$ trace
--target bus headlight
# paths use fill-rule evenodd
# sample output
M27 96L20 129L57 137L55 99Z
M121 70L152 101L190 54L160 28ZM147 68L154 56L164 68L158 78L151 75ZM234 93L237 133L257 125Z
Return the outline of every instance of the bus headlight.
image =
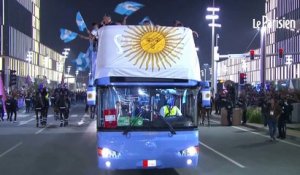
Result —
M118 158L120 155L120 153L116 151L106 148L98 148L97 153L98 151L98 155L99 157L108 158Z
M180 155L183 156L194 156L198 155L199 151L199 146L194 146L190 147L184 150L180 151Z

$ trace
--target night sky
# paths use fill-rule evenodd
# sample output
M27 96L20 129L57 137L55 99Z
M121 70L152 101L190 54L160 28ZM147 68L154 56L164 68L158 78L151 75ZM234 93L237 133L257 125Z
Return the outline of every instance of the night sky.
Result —
M80 11L87 25L90 26L92 22L100 22L104 14L110 14L114 22L124 18L113 11L116 5L125 0L41 0L41 42L47 46L61 53L64 47L71 47L71 52L66 64L71 64L70 61L76 58L79 52L85 52L88 46L88 41L77 38L76 40L66 44L61 41L59 37L59 28L66 28L78 33L79 31L75 21L76 12ZM199 38L195 38L196 45L200 48L199 55L201 65L205 63L210 63L211 47L211 30L208 26L209 21L205 20L206 10L207 7L212 5L212 0L134 0L145 5L142 9L130 16L127 21L127 24L134 25L139 23L145 16L149 16L152 21L156 24L161 25L171 26L174 20L179 20L187 27L189 27L199 33ZM222 28L216 30L220 37L219 42L220 50L220 54L237 53L242 53L248 51L247 47L256 33L256 30L252 28L252 19L260 19L264 12L264 6L265 0L216 0L214 4L222 10L218 13L220 18L217 22L222 24ZM258 36L250 48L257 48L259 41ZM73 67L72 72L75 71Z

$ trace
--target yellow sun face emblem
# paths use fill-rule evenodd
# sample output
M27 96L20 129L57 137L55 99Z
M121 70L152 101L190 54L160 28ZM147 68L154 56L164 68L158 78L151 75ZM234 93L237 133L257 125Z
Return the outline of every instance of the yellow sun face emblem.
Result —
M146 52L150 53L151 54L159 53L160 52L165 48L166 44L166 40L164 36L161 33L157 32L148 32L142 36L140 44L142 49Z
M123 56L130 59L128 60L133 63L133 65L137 66L141 69L143 66L147 70L151 69L152 71L156 70L158 71L162 68L172 67L172 65L176 64L176 61L180 59L181 52L183 48L184 43L182 42L183 38L178 28L171 27L155 26L128 26L129 29L125 30L126 35L122 35L124 39L121 45L123 49Z
M93 98L93 94L89 93L87 96L88 100L89 99Z
M210 94L208 92L206 95L206 98L210 98Z

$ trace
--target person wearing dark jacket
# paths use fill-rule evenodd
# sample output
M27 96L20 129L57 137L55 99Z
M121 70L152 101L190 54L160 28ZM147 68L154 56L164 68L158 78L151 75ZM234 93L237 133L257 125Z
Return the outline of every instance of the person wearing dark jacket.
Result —
M232 120L233 111L233 107L234 107L232 102L228 97L226 101L226 106L225 107L227 111L227 114L228 126L231 126L232 125L232 121L231 118Z
M276 127L276 122L279 117L281 113L281 110L279 105L275 100L273 97L269 102L267 106L266 111L268 123L269 129L269 133L272 141L275 141Z
M12 109L12 102L11 98L13 97L9 96L5 102L6 111L7 115L7 121L12 121L11 114L12 116L12 111L11 113Z
M31 102L31 98L29 94L30 93L28 93L25 99L26 111L26 113L29 113L30 111Z
M16 122L17 114L17 100L15 100L12 96L8 96L10 97L6 100L5 104L6 106L7 117L7 121L12 121L12 116L14 113L14 122Z
M43 88L42 92L42 96L43 104L44 104L43 108L42 112L43 110L42 119L42 126L46 126L47 124L47 120L49 105L49 95L46 88Z
M35 105L36 121L36 127L39 127L39 123L41 123L42 126L43 111L44 107L44 102L42 97L41 92L37 92L35 96ZM40 113L40 117L39 115Z

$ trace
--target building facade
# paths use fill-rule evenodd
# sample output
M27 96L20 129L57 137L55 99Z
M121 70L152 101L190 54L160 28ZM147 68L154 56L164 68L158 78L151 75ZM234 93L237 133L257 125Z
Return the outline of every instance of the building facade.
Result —
M16 70L18 82L17 86L19 87L26 83L25 82L26 77L30 76L32 80L41 79L46 77L48 81L52 83L53 85L61 81L63 69L63 65L65 61L65 57L44 45L40 41L40 0L0 0L0 15L1 32L0 37L1 41L0 66L1 70L5 72L4 81L6 87L8 87L9 77L9 70Z
M250 83L261 83L261 73L264 71L264 75L266 82L282 82L291 79L295 87L300 88L300 15L300 0L266 0L265 5L265 13L268 18L273 20L277 19L296 20L296 29L274 28L276 27L267 28L265 36L265 53L266 51L265 67L262 71L260 58L258 55L253 61L248 58L241 57L240 59L228 59L218 63L219 69L218 75L220 80L230 80L238 82L239 72L243 72L247 73L247 81ZM281 47L284 51L284 57L280 60L278 53ZM287 62L286 56L291 56L292 61L290 65ZM260 55L260 49L256 49L255 54Z

